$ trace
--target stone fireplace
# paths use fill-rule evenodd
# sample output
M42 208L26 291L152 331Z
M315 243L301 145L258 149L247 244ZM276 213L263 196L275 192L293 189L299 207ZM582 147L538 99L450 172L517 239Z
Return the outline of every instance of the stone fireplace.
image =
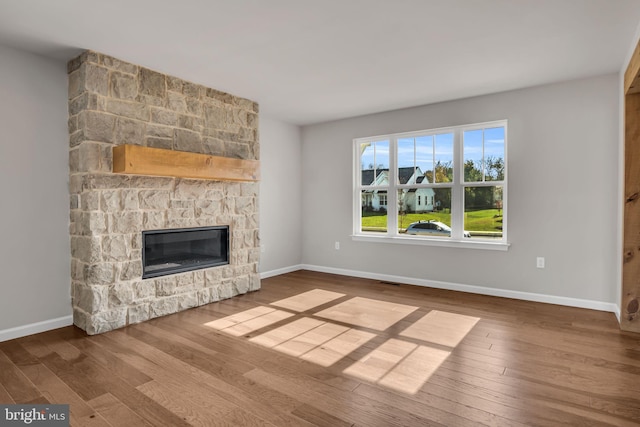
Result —
M166 75L95 52L89 51L69 62L70 208L72 298L74 324L93 335L259 289L258 183L119 174L113 173L113 147L126 144L249 160L259 160L258 107L254 102ZM228 264L158 277L142 279L142 233L155 230L200 228L229 226Z

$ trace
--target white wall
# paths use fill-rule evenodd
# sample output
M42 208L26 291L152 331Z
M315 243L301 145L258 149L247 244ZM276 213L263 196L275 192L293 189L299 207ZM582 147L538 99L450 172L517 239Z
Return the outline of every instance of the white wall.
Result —
M260 150L261 171L260 194L260 229L261 241L264 251L261 255L260 269L265 277L288 270L300 264L302 259L302 189L301 144L300 127L261 117L259 130L260 134Z
M599 77L342 120L303 128L303 265L437 281L600 302L610 305L616 302L617 223L618 153L618 76L614 74ZM429 247L352 241L352 138L489 121L508 118L509 144L509 239L512 247L506 252L453 248ZM536 256L546 257L546 269L537 269L535 263ZM334 241L341 241L341 250L334 250Z
M0 46L0 118L2 142L0 148L0 340L71 323L69 248L68 142L67 123L67 87L66 64L5 47ZM46 325L36 326L31 324L49 321Z

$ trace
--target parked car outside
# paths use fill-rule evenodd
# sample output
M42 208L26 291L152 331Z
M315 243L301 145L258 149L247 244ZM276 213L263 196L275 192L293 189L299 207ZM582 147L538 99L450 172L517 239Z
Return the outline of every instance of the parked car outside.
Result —
M427 221L423 220L424 221L420 221L412 223L406 228L406 234L415 235L437 236L450 237L451 235L451 228L447 225L443 223L438 221L432 220ZM469 231L464 231L463 236L467 238L471 237Z

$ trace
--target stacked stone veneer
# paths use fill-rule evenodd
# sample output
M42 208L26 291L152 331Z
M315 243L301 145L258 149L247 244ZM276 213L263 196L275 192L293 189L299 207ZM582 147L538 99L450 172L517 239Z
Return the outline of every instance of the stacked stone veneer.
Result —
M131 144L245 159L259 159L258 106L253 102L169 76L89 50L69 63L70 198L71 202L70 223L73 322L89 334L96 334L259 289L258 184L113 174L112 169L112 150L115 145ZM205 226L230 225L230 265L142 280L142 230Z

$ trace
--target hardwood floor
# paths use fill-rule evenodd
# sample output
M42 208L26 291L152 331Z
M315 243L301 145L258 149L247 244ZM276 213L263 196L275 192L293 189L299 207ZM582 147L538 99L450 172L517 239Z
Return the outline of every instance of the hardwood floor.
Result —
M263 280L261 291L96 336L89 337L74 326L0 343L0 403L68 403L71 409L71 425L84 426L254 426L422 426L431 425L458 426L558 426L640 426L640 335L620 331L614 315L609 313L403 285L398 286L362 279L302 271Z

